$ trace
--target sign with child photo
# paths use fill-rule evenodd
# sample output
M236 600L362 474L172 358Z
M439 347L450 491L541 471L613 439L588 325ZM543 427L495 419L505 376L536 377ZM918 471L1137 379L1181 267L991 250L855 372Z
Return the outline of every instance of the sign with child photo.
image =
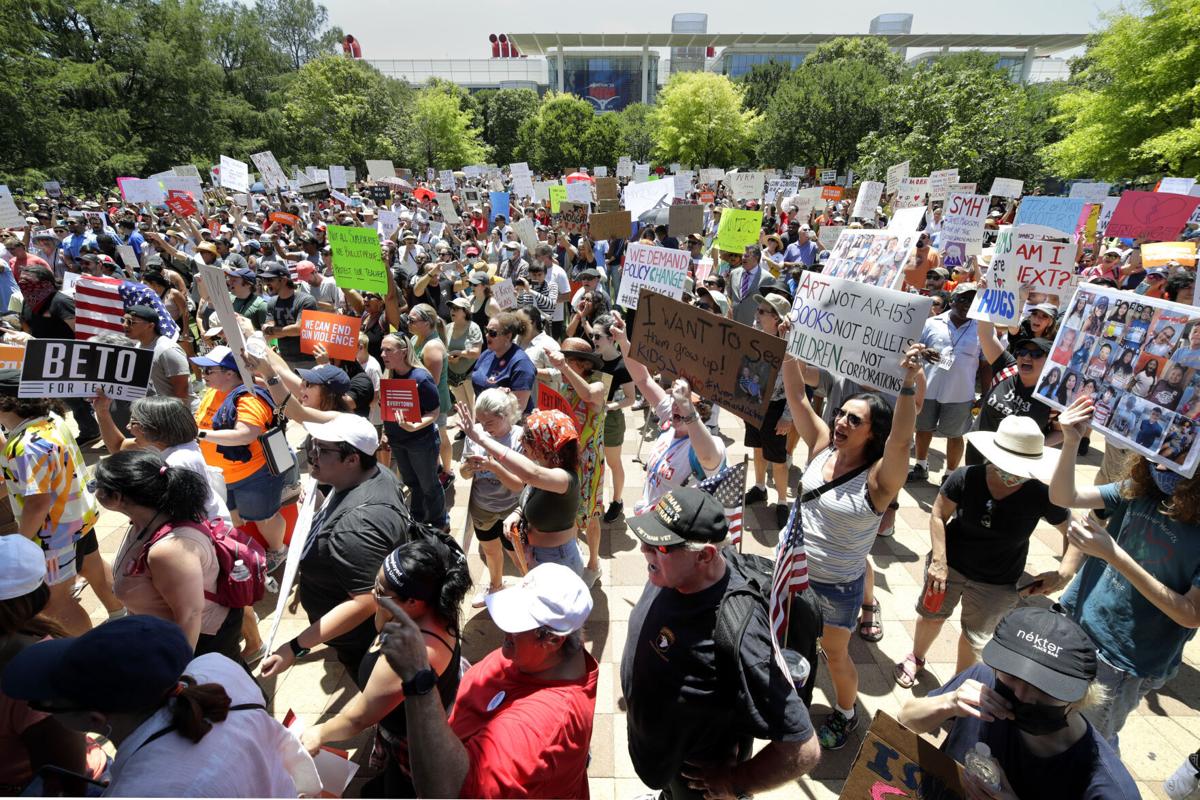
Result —
M1095 404L1092 426L1118 445L1136 451L1186 477L1192 477L1200 460L1200 448L1196 447L1200 405L1200 309L1163 300L1102 287L1087 286L1075 292L1038 382L1035 397L1060 411L1080 397L1089 395Z

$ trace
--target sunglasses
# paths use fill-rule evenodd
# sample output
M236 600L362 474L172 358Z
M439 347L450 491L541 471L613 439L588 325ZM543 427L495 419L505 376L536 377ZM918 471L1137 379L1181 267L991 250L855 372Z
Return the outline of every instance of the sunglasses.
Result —
M1042 358L1046 355L1041 349L1035 348L1023 348L1014 352L1016 358L1027 357L1034 359Z
M651 547L661 555L668 555L672 552L682 549L685 545L681 543L668 545L651 545Z
M835 421L845 418L848 425L852 428L858 428L863 422L863 418L856 414L846 411L842 409L838 409L835 413Z
M492 329L485 329L485 336L488 338L492 338L500 336L500 331Z
M695 307L701 310L712 312L714 309L710 306L706 304L696 303Z

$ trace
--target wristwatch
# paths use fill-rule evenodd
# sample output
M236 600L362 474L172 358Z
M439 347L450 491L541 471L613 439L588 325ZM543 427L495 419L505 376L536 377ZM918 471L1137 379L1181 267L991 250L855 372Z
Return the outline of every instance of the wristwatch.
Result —
M915 395L915 387L906 385L901 388L899 395L902 396L911 396Z
M277 376L273 376L266 381L268 386L274 386L280 384L280 378Z
M203 429L198 431L197 436L198 439L203 439L207 437L208 431Z
M299 637L297 636L288 642L290 648L295 658L301 658L305 656L310 652L311 648L302 647L298 641Z
M411 679L402 681L402 688L405 696L416 696L429 694L435 687L437 683L437 675L431 668L424 668L415 673Z

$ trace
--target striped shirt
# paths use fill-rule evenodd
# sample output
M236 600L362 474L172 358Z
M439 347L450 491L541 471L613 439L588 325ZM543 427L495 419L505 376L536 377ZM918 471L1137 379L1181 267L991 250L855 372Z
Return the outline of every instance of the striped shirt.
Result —
M820 583L848 583L856 580L865 573L867 555L876 537L881 514L873 508L866 488L870 470L865 470L861 474L801 506L803 527L811 580ZM818 489L827 482L823 475L824 466L835 451L832 446L816 456L803 473L800 493Z

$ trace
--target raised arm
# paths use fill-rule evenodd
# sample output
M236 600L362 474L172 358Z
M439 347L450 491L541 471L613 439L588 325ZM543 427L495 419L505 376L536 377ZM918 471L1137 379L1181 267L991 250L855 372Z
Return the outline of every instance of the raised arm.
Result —
M649 371L632 353L624 322L619 312L613 311L614 321L611 330L614 342L623 354L626 368L638 389L642 392L643 396L651 409L655 409L668 395L650 375Z
M990 322L977 319L977 333L983 354L989 364L998 359L1003 351L1003 347L996 332L995 326Z
M511 474L530 486L559 494L565 494L571 485L571 475L564 469L543 467L522 454L496 441L479 426L475 422L473 409L460 401L456 407L464 434Z
M883 456L870 471L868 485L875 508L882 508L891 503L906 480L910 445L914 433L916 414L916 392L917 376L921 371L922 354L926 348L922 345L913 343L906 353L902 362L902 367L906 373L901 391L897 399L892 421L892 428L886 441Z
M810 461L812 456L822 451L828 446L831 434L828 427L812 407L807 398L805 387L804 373L807 365L799 359L786 358L782 367L784 378L784 384L787 406L797 432L807 445Z
M1097 509L1104 508L1105 504L1097 486L1077 487L1075 469L1079 440L1089 429L1094 406L1090 397L1079 397L1059 415L1063 444L1049 487L1049 498L1052 503L1067 508L1078 508Z

